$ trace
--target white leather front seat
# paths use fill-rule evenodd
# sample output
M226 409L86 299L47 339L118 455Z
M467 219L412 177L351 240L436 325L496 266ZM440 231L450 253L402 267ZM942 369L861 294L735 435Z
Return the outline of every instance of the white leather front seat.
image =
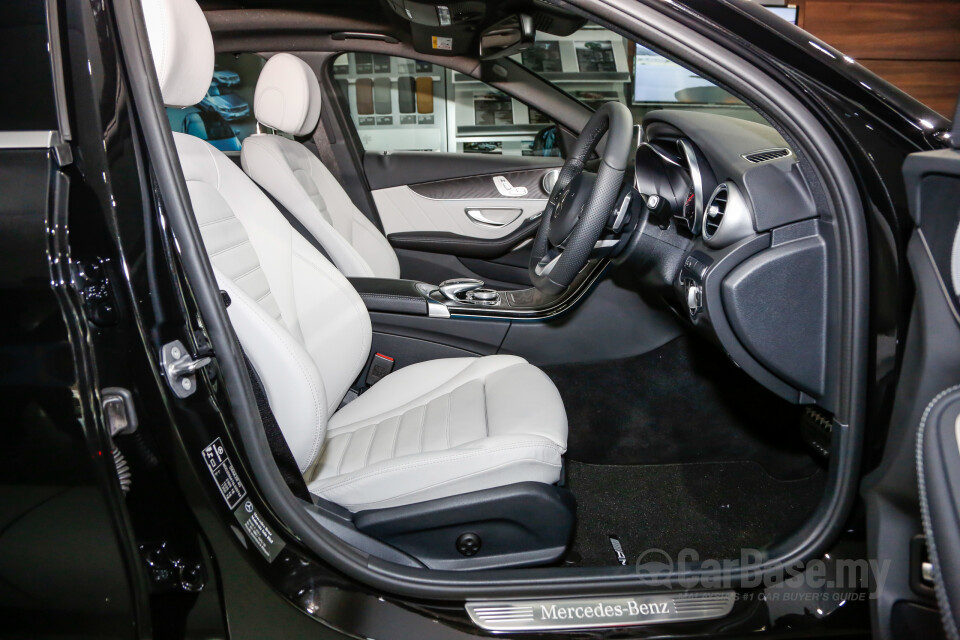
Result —
M371 324L364 304L344 276L294 229L255 184L221 152L196 137L173 133L197 221L218 282L233 301L227 310L239 340L261 379L274 414L311 492L354 511L403 505L527 481L557 483L567 436L566 418L559 392L543 372L515 356L496 356L428 361L397 370L338 412L338 406L367 360L371 343ZM191 106L203 97L213 72L213 46L209 30L196 0L142 0L150 43L164 100L169 106Z
M295 216L318 241L341 272L349 277L400 278L400 268L394 249L376 227L358 210L337 180L316 156L302 144L279 135L259 134L246 138L242 143L241 161L244 171ZM321 94L316 75L303 60L290 54L278 54L271 57L262 70L255 90L254 113L257 120L267 127L296 136L308 135L317 127L321 106Z

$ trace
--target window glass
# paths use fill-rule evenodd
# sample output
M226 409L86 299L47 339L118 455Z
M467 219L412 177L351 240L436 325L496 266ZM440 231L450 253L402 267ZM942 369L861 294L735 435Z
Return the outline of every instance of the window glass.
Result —
M333 61L333 73L344 109L352 118L364 149L372 151L432 151L518 155L559 155L556 138L546 129L553 124L543 114L478 80L434 64L398 57L366 53L343 53Z
M168 120L173 131L186 133L208 141L217 148L224 151L239 151L243 139L258 130L252 107L256 84L265 60L256 54L216 54L215 67L213 77L205 96L198 104L184 108L167 107Z
M58 126L54 99L53 80L44 2L22 2L4 5L4 17L0 24L0 59L4 60L4 87L0 92L0 131L56 130Z
M604 28L589 22L573 34L564 37L538 32L536 45L511 58L547 80L556 84L588 106L596 108L608 101L619 101L629 106L638 122L649 111L660 108L689 108L763 122L760 116L733 95L678 64L643 46L630 41ZM796 7L786 6L771 9L786 19L796 22Z

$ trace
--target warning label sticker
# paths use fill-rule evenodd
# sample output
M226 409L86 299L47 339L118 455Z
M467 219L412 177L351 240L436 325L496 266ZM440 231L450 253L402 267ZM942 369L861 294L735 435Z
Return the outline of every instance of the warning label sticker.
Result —
M231 510L235 509L246 495L246 490L239 478L235 468L226 453L221 439L217 438L201 452L211 474L217 483L222 496Z
M432 36L432 48L439 50L452 50L453 46L453 37L446 37Z
M261 518L250 500L245 500L241 506L235 509L234 514L248 536L257 548L269 562L273 562L285 545Z

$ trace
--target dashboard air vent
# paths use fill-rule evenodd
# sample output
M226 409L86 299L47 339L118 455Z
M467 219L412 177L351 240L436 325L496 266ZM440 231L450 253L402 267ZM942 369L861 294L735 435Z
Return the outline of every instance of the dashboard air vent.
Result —
M728 189L725 184L721 184L716 190L707 206L704 219L703 230L704 237L708 239L715 235L719 228L726 211L728 200Z
M774 148L743 154L743 158L752 163L761 163L776 159L785 157L790 155L791 151L786 148Z

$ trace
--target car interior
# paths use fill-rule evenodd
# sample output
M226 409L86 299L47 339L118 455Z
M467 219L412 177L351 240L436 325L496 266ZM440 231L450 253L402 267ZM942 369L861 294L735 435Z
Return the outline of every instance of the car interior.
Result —
M654 45L630 41L591 16L536 0L502 3L395 0L279 5L181 0L141 0L163 103L180 118L208 94L217 62L221 93L249 91L250 120L232 122L243 150L227 153L174 125L172 134L199 233L247 364L265 427L276 424L283 438L270 438L271 453L288 486L316 527L374 558L409 568L458 571L536 567L621 570L655 549L672 558L687 548L702 558L737 558L745 548L763 551L801 529L831 492L832 421L842 390L835 220L802 150L758 110L709 81L683 90L673 103L638 102L624 91L574 89L559 66L579 59L583 79L628 84ZM489 134L507 119L520 134L491 142Z

